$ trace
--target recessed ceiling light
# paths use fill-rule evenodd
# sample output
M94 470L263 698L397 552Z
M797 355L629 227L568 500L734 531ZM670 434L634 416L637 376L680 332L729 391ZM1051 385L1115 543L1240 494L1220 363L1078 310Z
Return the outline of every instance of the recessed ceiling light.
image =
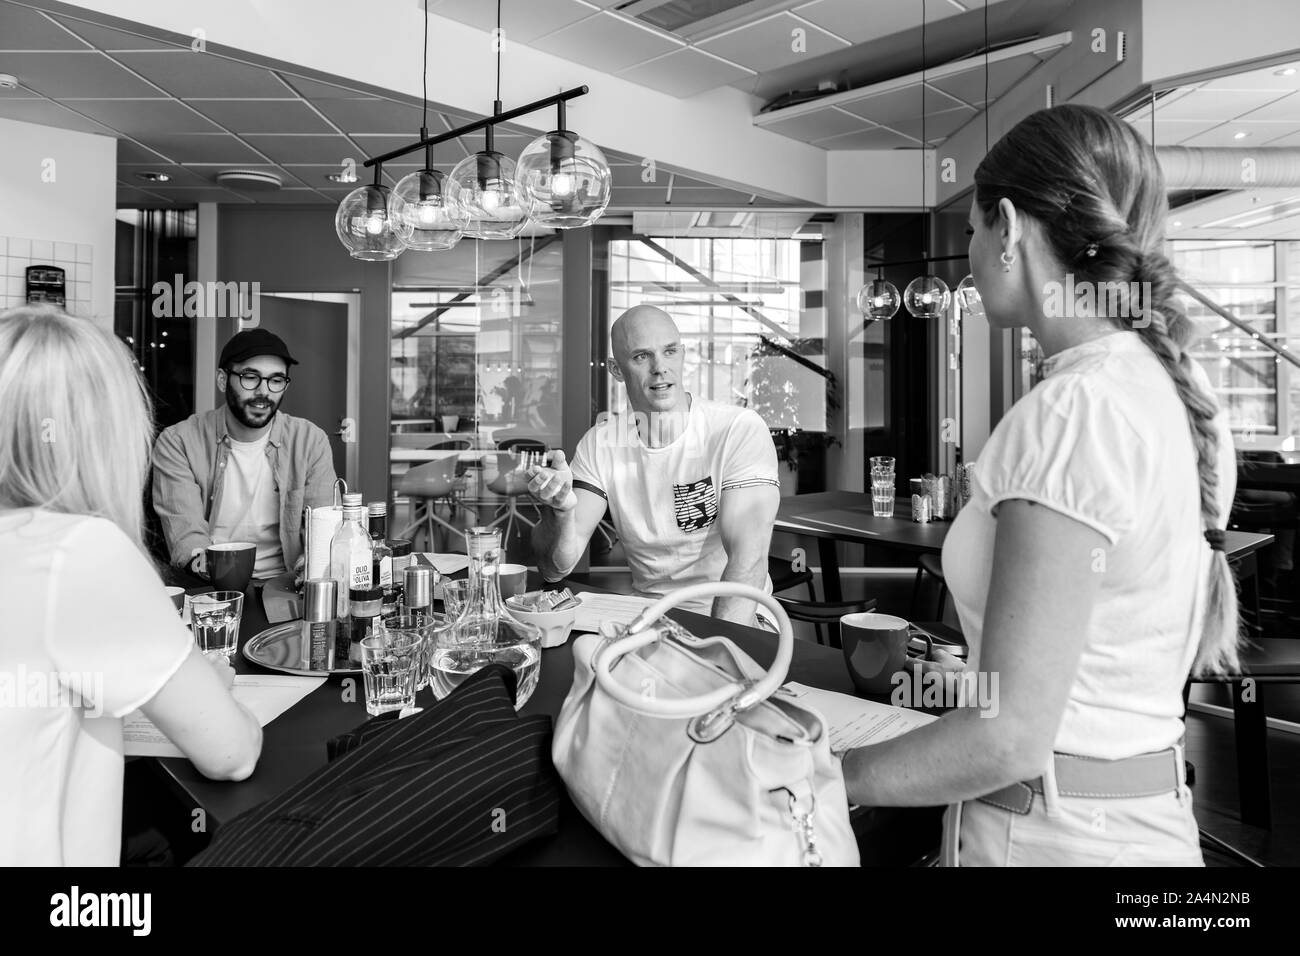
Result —
M1282 76L1290 76L1296 74L1297 70L1295 67L1287 67L1275 71L1275 75Z
M141 172L136 174L137 177L145 181L153 183L164 183L171 180L171 176L165 173L151 171Z
M19 84L16 76L9 74L0 74L0 89L13 89L17 88Z
M216 182L221 185L249 191L271 191L278 190L283 183L279 175L266 170L232 169L218 172L215 177Z
M1236 140L1240 140L1245 138L1250 135L1248 131L1239 131L1234 134L1233 138Z
M1173 221L1172 224L1173 228L1177 228L1182 226L1182 222L1180 221Z
M357 181L357 177L355 174L343 173L332 173L325 175L327 179L333 182L340 183L353 183Z

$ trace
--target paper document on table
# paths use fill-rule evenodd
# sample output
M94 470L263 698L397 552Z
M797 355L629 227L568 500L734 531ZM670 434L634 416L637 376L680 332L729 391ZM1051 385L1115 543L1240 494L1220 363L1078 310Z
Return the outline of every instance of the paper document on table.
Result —
M855 747L878 743L903 734L935 720L935 716L835 692L811 687L790 681L781 688L782 694L816 710L825 718L829 729L831 750L838 753Z
M582 603L577 612L573 629L580 632L599 632L601 624L606 621L622 624L628 624L646 607L653 603L655 599L629 595L587 592L580 592L575 595Z
M261 726L265 726L297 703L324 683L325 677L259 675L236 675L232 692L234 697L256 716ZM123 719L124 754L128 756L183 757L183 753L138 709Z
M439 554L431 553L417 553L412 556L411 566L429 566L435 568L441 575L446 576L454 574L468 567L470 562L467 555L456 553Z

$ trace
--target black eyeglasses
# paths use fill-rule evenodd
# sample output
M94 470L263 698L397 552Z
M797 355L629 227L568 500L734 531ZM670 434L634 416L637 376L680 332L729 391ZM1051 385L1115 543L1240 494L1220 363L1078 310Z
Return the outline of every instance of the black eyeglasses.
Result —
M266 382L269 392L278 393L284 391L290 381L289 376L279 373L268 376L263 376L255 370L249 369L238 371L227 369L227 373L238 378L243 388L248 391L254 391L260 386L262 382Z

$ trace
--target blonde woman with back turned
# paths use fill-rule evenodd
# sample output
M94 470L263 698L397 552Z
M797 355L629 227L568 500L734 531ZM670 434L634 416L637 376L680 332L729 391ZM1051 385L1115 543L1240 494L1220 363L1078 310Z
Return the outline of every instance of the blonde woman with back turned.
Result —
M848 752L844 761L849 798L860 805L946 805L944 862L965 865L1203 865L1183 760L1183 688L1190 672L1225 672L1237 667L1237 600L1222 541L1237 476L1231 436L1205 374L1188 351L1195 333L1175 296L1176 275L1164 252L1165 188L1153 151L1130 125L1099 109L1066 104L1029 115L996 144L976 170L969 261L992 328L1028 327L1043 348L1045 378L1004 415L975 463L972 499L957 517L944 544L943 567L970 649L970 670L998 678L998 708L957 707L930 725L885 743ZM1061 291L1086 294L1065 304Z
M0 315L0 602L5 620L0 636L0 680L10 683L15 706L0 706L0 750L5 760L5 786L0 789L0 865L119 865L124 758L121 718L139 707L209 778L239 780L251 775L262 746L258 721L230 695L233 673L226 661L206 661L178 616L143 545L143 495L153 435L150 402L128 351L108 331L47 306L18 308Z

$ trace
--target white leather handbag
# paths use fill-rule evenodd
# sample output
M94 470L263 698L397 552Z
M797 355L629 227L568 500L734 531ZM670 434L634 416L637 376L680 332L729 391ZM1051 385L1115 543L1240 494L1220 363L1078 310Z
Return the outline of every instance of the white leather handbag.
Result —
M585 635L574 642L575 681L556 721L552 749L553 762L580 811L608 840L638 865L853 866L860 864L840 764L830 751L827 727L819 713L776 692L785 679L794 648L789 619L776 599L753 587L731 583L694 585L658 600L627 625L604 624L603 635ZM776 660L766 672L732 642L722 637L700 638L661 615L681 602L728 594L754 600L769 610L780 629Z

